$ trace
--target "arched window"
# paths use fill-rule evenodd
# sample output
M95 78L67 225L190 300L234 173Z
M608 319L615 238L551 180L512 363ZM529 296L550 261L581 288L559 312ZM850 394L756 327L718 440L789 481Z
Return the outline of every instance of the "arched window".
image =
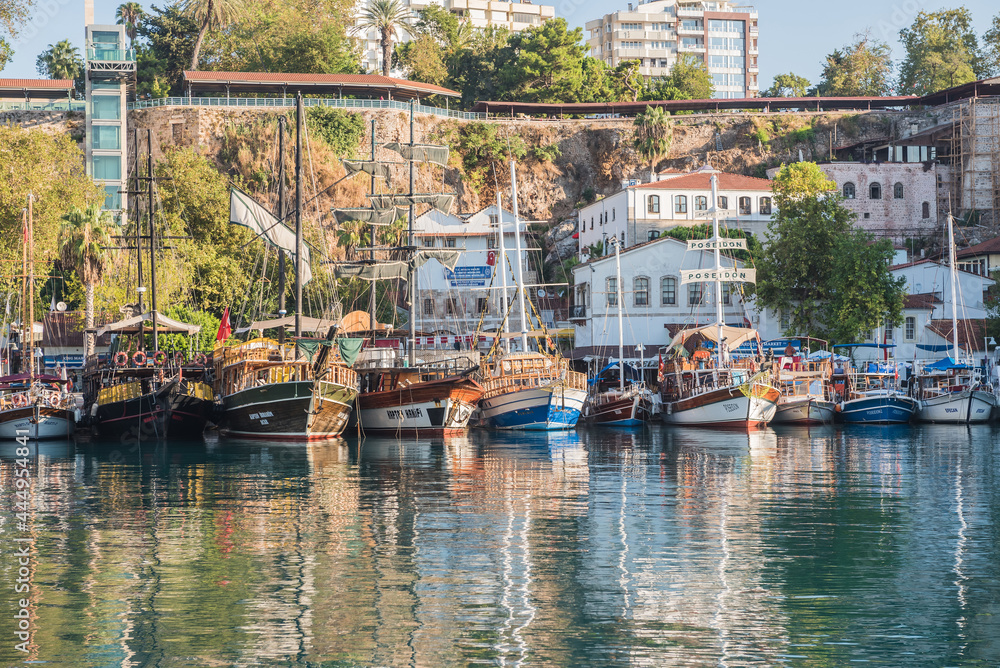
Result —
M648 197L647 204L647 209L648 213L659 213L660 209L660 197L657 195L652 195Z
M649 279L645 277L636 277L634 280L634 306L639 307L644 307L649 306Z
M696 196L694 202L695 200L695 211L705 211L708 209L707 200L707 196Z
M724 196L718 196L718 208L724 210L728 210L728 197Z
M869 195L870 199L877 200L882 198L882 191L881 186L879 182L872 182L869 187Z
M904 188L902 183L898 182L894 184L894 199L904 199Z
M770 197L759 197L759 213L762 215L770 215L771 211L772 201Z
M856 188L854 182L846 182L843 187L843 195L844 199L855 199L856 195Z
M617 306L618 302L617 298L618 294L617 278L613 277L609 277L607 280L607 287L606 294L608 306Z
M926 201L922 203L922 219L926 219L930 218L930 203Z
M738 200L738 211L739 215L751 215L751 197L740 197Z
M676 289L677 285L675 277L663 277L661 280L661 306L671 306L676 305Z
M675 213L687 213L687 196L681 195L675 196Z

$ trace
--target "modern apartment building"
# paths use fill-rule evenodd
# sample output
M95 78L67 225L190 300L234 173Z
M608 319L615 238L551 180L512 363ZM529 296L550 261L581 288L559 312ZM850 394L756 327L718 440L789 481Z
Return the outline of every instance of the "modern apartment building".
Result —
M482 29L492 25L503 26L516 33L540 24L546 20L553 18L555 14L554 6L524 2L501 2L489 0L442 0L438 2L423 0L405 0L411 12L415 13L431 4L437 4L447 9L462 20L467 20L474 28ZM380 34L376 31L369 31L365 34L358 36L362 43L361 60L362 66L369 71L381 72L382 64L382 54L380 44ZM411 35L407 33L399 36L404 41L411 39ZM364 0L358 5L359 11L366 6L368 0Z
M586 23L585 28L589 32L588 45L591 57L603 60L608 67L615 67L627 60L639 60L641 73L648 77L662 77L668 75L681 54L688 54L703 59L712 77L717 98L735 98L754 97L758 95L758 15L755 8L735 5L727 0L656 0L635 5L629 2L627 11L618 11Z

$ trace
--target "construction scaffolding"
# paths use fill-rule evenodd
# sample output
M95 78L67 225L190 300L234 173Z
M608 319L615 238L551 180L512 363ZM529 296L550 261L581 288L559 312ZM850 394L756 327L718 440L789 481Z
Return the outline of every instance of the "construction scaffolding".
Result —
M1000 97L972 97L953 107L952 130L949 149L951 166L951 188L946 191L954 214L960 216L966 220L995 229L1000 225L1000 133ZM942 211L949 210L947 202Z

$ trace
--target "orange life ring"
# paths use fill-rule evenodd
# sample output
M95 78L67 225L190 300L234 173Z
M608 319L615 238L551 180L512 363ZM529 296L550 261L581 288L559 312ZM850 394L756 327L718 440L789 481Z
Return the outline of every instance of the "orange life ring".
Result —
M173 357L174 361L178 366L182 366L186 361L185 354L181 351L175 352Z
M135 352L132 356L132 361L135 365L140 366L146 365L147 358L146 354L141 350Z
M205 366L207 359L205 354L199 352L194 356L194 360L197 365Z
M12 400L15 407L24 407L27 403L27 399L25 395L20 393L13 395Z
M153 357L153 361L156 366L163 366L167 359L167 355L163 350L159 350L154 353Z
M116 366L121 367L127 365L129 359L127 354L123 351L119 351L114 358L114 362Z
M58 407L59 403L59 396L53 393L48 396L48 402L51 407Z

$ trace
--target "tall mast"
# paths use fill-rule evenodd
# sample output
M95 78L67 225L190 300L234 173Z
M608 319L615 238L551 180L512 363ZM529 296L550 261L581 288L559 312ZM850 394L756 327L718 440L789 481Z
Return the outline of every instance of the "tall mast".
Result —
M285 115L280 115L278 121L278 203L277 218L283 226L286 213L285 188L285 148L284 144L285 140L286 120ZM278 254L278 305L279 317L284 317L286 311L286 259L284 249L279 249ZM284 344L284 324L279 330L279 341Z
M149 247L150 259L150 275L151 309L153 333L153 339L154 355L158 350L157 301L156 285L155 242L154 207L154 181L152 148L151 129L147 129L147 144L148 152L147 161L148 183L148 199L149 205L148 212L150 243Z
M713 228L715 268L715 292L717 327L717 365L720 369L723 365L722 343L723 331L723 313L721 288L722 290L721 271L721 258L719 244L718 197L717 193L718 183L717 175L713 174L711 178L713 222Z
M410 306L409 329L409 353L408 360L411 367L415 365L416 314L417 310L416 303L417 293L412 261L409 266L407 281ZM415 176L412 149L414 142L414 100L411 100L410 109L410 140L411 154L409 164L409 193L411 200L408 209L408 247L414 247L414 206L412 202L415 186Z
M951 288L950 286L952 314L953 358L956 364L959 360L958 326L957 311L956 286L957 280L956 255L954 239L953 222L951 211L949 210L948 219L950 279Z
M137 291L137 309L140 314L144 312L143 301L142 244L142 220L139 205L140 184L141 180L139 170L139 153L140 145L139 132L137 128L134 132L134 153L133 157L134 167L133 171L134 175L135 212L134 218L136 241L136 252L137 270L136 285L139 289ZM144 350L144 321L140 320L140 334L138 344L139 350Z
M502 216L501 195L498 188L497 195L497 214L500 256L498 263L499 271L501 272L502 298L502 307L501 311L503 332L508 334L509 330L509 321L507 314L510 303L508 296L507 275L507 260Z
M510 163L512 198L512 207L514 218L515 242L517 275L515 287L517 291L518 303L520 310L522 351L526 353L528 349L527 340L527 326L524 295L524 283L520 239L515 163L512 159Z
M370 318L369 324L371 330L373 342L375 338L376 310L376 281L372 279L371 284L369 311ZM373 222L370 227L370 240L371 250L369 254L370 260L374 266L376 238L376 227ZM371 121L371 159L374 164L376 156L376 142L375 133L376 121L374 117ZM370 191L374 196L375 184L374 168L370 177Z
M296 107L297 119L295 168L296 190L295 233L296 242L295 267L295 281L296 307L294 329L295 337L301 337L302 331L302 258L303 254L302 209L303 204L302 181L302 139L304 124L303 96L299 90L296 97Z
M28 369L29 375L33 380L35 371L34 366L33 328L34 322L34 286L33 233L33 194L28 193L27 220L27 231L28 239L27 262L28 281L27 285L28 323L28 344L26 348L26 353L28 357Z
M616 235L613 242L615 247L616 271L616 292L618 328L619 340L619 361L620 391L624 393L624 375L625 371L623 357L624 357L623 334L623 317L622 310L623 294L622 279L620 259L620 244Z

